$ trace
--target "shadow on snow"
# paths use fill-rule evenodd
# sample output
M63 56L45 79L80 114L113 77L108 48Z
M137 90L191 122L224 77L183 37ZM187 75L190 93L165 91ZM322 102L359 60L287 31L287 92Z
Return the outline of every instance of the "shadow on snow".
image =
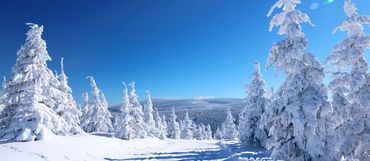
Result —
M251 158L265 160L269 160L270 152L260 147L254 146L244 146L239 143L218 143L219 148L207 149L203 151L186 151L163 153L154 153L150 156L146 155L139 155L136 157L120 159L118 158L104 158L105 160L110 161L124 161L147 160L202 160L237 160L240 158L246 158L244 159Z

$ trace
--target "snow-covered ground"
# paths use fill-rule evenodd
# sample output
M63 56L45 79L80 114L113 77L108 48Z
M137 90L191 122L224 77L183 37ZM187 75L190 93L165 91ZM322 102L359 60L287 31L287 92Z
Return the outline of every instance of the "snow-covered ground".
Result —
M105 161L132 160L247 160L250 158L268 160L269 152L257 147L243 147L236 142L226 142L222 143L216 140L204 140L200 141L194 140L161 140L153 138L133 140L127 141L103 136L85 135L79 135L70 137L56 136L46 140L33 142L11 142L13 143L0 142L0 158L4 161L90 161Z

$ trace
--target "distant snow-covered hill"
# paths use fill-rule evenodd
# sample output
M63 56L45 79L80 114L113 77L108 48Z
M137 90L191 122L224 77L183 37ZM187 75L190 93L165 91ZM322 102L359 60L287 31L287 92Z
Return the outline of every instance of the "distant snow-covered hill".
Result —
M244 99L234 98L206 98L204 99L152 99L154 105L159 111L161 115L164 114L167 118L171 111L172 107L175 107L177 116L178 115L179 119L183 119L185 113L185 109L188 109L190 117L197 123L210 124L213 131L215 131L222 123L226 117L226 111L227 107L230 107L233 114L236 119L238 115L241 112L245 105ZM117 112L120 105L110 107L110 110L113 114ZM142 104L146 103L142 100Z

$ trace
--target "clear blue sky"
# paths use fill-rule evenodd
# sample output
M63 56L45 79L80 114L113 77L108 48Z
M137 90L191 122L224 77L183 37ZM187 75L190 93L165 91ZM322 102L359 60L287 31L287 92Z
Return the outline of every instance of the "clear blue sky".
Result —
M268 25L270 18L266 18L266 13L275 0L107 0L1 0L0 5L0 75L10 76L11 68L14 64L16 59L16 52L25 39L25 32L29 29L25 26L25 22L34 22L45 26L43 37L47 43L49 53L54 61L48 63L52 70L59 70L59 61L61 57L65 57L65 66L75 98L79 101L83 91L90 91L89 84L85 77L91 75L95 77L99 86L104 92L111 105L121 102L122 90L121 81L136 81L137 89L140 99L145 99L144 90L151 89L154 98L194 98L202 96L219 97L244 97L244 85L249 82L248 77L253 71L252 63L259 61L264 65L269 50L273 42L279 41L282 37L276 35L276 28L272 33L268 32ZM308 50L323 60L330 52L332 47L344 37L344 33L332 35L333 28L345 18L342 8L343 0L305 0L298 8L309 14L316 27L306 25L302 26L310 41ZM282 80L282 76L276 77L273 68L262 71L269 86L278 86ZM358 5L360 14L370 14L370 0L354 0Z

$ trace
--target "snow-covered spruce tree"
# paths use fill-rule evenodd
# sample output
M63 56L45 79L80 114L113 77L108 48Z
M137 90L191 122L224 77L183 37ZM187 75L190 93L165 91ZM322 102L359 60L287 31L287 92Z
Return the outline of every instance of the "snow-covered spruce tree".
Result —
M124 88L125 86L123 100L123 104L121 105L120 112L116 118L115 126L115 136L118 138L124 139L128 140L131 139L131 133L130 122L132 122L132 118L130 115L130 106L128 90L126 85L123 81Z
M79 131L72 122L66 122L61 113L56 112L58 102L55 98L61 93L57 87L61 84L53 74L52 71L48 69L47 64L51 59L46 49L46 43L41 37L43 31L43 27L36 24L28 23L30 29L27 33L26 41L17 53L17 58L16 63L12 69L13 77L4 84L4 92L5 96L4 101L5 105L0 114L0 137L19 141L30 141L43 139L50 134L63 135L69 135L74 134ZM58 112L67 112L62 110L61 110Z
M185 116L183 121L183 125L181 131L182 129L181 133L180 138L183 139L189 140L193 138L192 128L192 124L193 124L191 120L190 121L188 111L186 108Z
M222 140L223 136L222 137L222 133L220 129L221 128L217 128L216 132L215 133L213 138L216 140Z
M153 104L151 98L150 92L148 91L146 91L147 95L147 100L144 106L144 121L147 125L149 129L148 134L149 135L153 137L155 137L158 133L158 129L156 127L156 123L153 116Z
M330 156L326 156L327 123L326 118L331 111L331 107L327 100L327 92L323 82L324 73L322 65L319 62L313 55L304 51L308 43L307 39L301 29L300 23L306 22L310 23L309 17L295 8L300 2L300 0L279 0L269 11L268 16L271 16L274 9L283 7L281 13L274 15L270 23L270 32L274 26L279 27L278 35L285 35L285 40L274 44L271 49L267 61L267 67L275 66L278 71L283 71L288 75L277 92L277 96L272 102L270 107L266 109L266 113L268 114L272 122L272 126L269 131L270 138L267 143L267 148L272 150L272 158L277 159L302 161L321 160L330 160L325 158Z
M164 127L162 119L160 116L157 108L156 107L154 111L155 111L154 119L155 121L155 127L157 130L157 134L156 132L155 136L161 139L164 139L166 135L163 131L167 129L164 129Z
M130 83L130 92L129 97L131 109L130 112L131 117L132 115L132 122L130 123L132 130L132 137L133 139L138 138L144 138L148 136L148 133L150 133L149 128L144 121L143 116L144 116L143 109L143 108L138 100L138 96L136 94L135 86L135 82Z
M201 126L201 131L202 135L201 140L206 140L207 136L206 126L204 124L201 124L200 128Z
M6 80L7 82L5 75L3 78L2 89L0 91L0 114L1 112L5 106L5 104L4 100L6 97L5 88L6 90ZM1 126L0 129L2 128Z
M256 70L250 77L252 82L246 86L246 89L248 94L246 100L246 106L242 113L240 114L239 118L239 122L238 129L240 134L239 137L242 142L248 144L256 144L260 145L265 146L267 141L268 129L265 130L260 124L261 116L264 112L268 104L268 98L264 95L266 94L265 87L265 83L260 72L260 66L258 62L254 64Z
M64 58L61 58L61 73L58 77L59 82L60 80L60 84L59 86L60 94L56 97L58 105L57 106L57 110L58 108L57 114L63 117L67 123L72 125L72 132L78 134L76 133L81 133L84 131L80 128L79 123L80 125L80 119L79 119L82 114L77 108L76 102L75 101L72 95L72 89L69 87L68 82L68 78L65 73L64 68Z
M206 127L206 132L205 139L208 140L212 140L213 136L212 138L212 133L211 126L208 124Z
M96 83L93 77L89 76L86 78L90 80L90 84L92 89L90 103L89 101L88 111L86 116L83 116L89 121L83 124L82 123L82 128L87 132L89 133L94 132L112 132L113 130L111 119L112 117L109 111L108 110L108 105L106 101L102 91L98 88Z
M175 109L173 106L172 111L172 112L169 119L168 124L168 129L167 127L168 133L168 138L175 139L180 139L180 135L181 131L179 125L180 124L176 121L177 117L175 113Z
M84 92L82 95L83 100L83 104L81 105L80 105L79 109L80 107L79 111L80 110L82 114L80 117L80 122L82 125L82 120L84 119L84 115L85 117L87 113L89 108L89 96L87 92Z
M80 105L80 110L82 114L80 117L80 126L84 131L85 129L85 127L89 124L90 120L90 117L88 116L92 115L88 113L93 111L91 110L90 109L89 96L87 92L84 92L82 96L83 100L83 103L84 104Z
M192 133L193 131L193 138L197 140L201 140L202 136L202 133L200 124L196 125L197 124L194 124L193 129Z
M163 115L162 118L162 123L161 134L160 138L163 139L167 138L168 134L168 126L165 115Z
M234 117L233 117L230 109L228 106L227 111L227 115L225 120L222 124L221 128L222 136L223 136L222 138L226 140L237 140L238 138L238 132L235 124L234 123Z
M331 64L334 68L332 77L333 79L329 86L333 93L333 99L332 103L335 110L335 128L336 140L333 142L337 144L338 157L344 156L347 159L370 160L370 74L368 73L369 65L365 58L365 49L370 49L370 35L365 34L363 25L370 24L370 16L365 16L357 14L357 8L351 0L344 0L344 10L348 18L337 27L334 32L338 30L347 32L347 36L344 40L334 47L332 54L327 58L327 63Z

